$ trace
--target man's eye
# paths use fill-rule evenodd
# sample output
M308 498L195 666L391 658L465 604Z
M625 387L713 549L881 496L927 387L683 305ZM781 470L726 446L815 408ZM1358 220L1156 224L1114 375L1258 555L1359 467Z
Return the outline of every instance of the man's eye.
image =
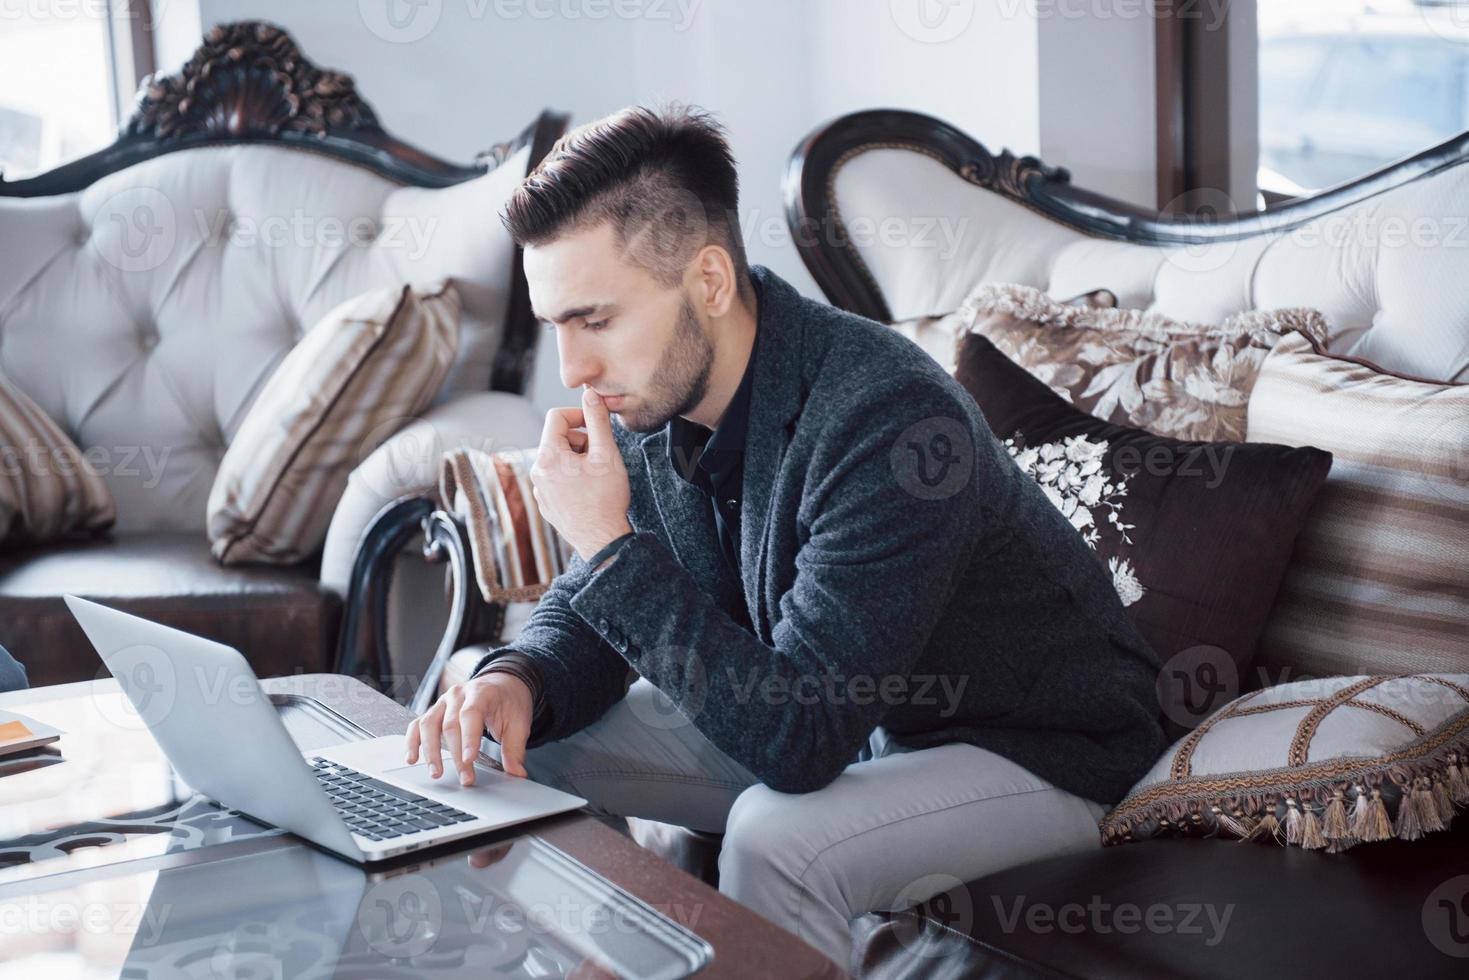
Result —
M603 329L608 325L609 320L607 319L596 321L586 321L585 326L588 330L599 331Z

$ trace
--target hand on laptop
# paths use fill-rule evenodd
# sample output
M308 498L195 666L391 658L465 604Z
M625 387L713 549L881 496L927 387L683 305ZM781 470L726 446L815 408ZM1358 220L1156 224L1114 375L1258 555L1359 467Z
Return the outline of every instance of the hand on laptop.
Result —
M407 729L408 753L406 762L417 763L421 746L432 778L441 776L441 745L450 753L463 785L474 785L473 763L479 751L481 735L487 730L500 744L504 772L516 776L526 776L523 762L532 719L532 695L526 684L508 672L493 672L450 687L426 713L412 722Z

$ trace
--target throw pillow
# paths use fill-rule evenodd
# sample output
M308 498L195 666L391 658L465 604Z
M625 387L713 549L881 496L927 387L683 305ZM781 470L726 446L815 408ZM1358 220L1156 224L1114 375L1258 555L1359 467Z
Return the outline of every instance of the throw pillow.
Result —
M552 525L541 515L529 474L536 450L507 450L490 454L474 448L459 448L444 455L441 465L439 488L440 507L459 515L467 528L476 581L486 602L499 604L537 601L570 563L571 550Z
M1307 441L1333 453L1336 462L1302 533L1261 644L1261 665L1313 675L1469 670L1469 384L1445 384L1393 375L1366 362L1326 354L1305 337L1284 340L1266 359L1249 405L1250 439L1295 445Z
M1163 836L1213 836L1272 841L1335 853L1360 843L1392 839L1412 840L1449 826L1458 807L1469 803L1469 674L1351 676L1287 683L1251 693L1230 702L1170 749L1101 822L1104 844L1116 844Z
M1100 420L1070 405L976 333L961 344L956 380L973 396L995 435L1003 440L1019 468L1034 479L1088 543L1109 574L1136 627L1165 664L1158 691L1165 716L1175 731L1189 728L1240 691L1299 529L1331 465L1331 454L1312 448L1175 440Z
M427 287L405 286L371 292L340 304L300 340L264 385L223 458L208 501L207 528L214 556L225 565L246 562L294 564L320 549L334 509L355 464L431 403L448 373L457 351L460 296L447 280Z
M114 499L103 480L59 426L29 397L4 375L0 375L0 478L0 540L15 543L34 543L53 540L75 532L96 533L113 525L116 515Z
M960 309L960 319L1078 408L1105 420L1180 439L1241 441L1245 438L1248 396L1267 353L1288 331L1300 330L1325 342L1326 326L1320 312L1302 308L1243 312L1215 325L1178 322L1156 312L1109 308L1098 303L1070 304L1056 301L1037 288L989 282L972 291Z
M890 327L919 346L939 363L948 374L954 373L958 343L970 329L973 314L965 309L946 314L914 317L889 323ZM1065 305L1077 305L1093 308L1111 308L1116 306L1117 297L1110 289L1098 288L1059 302Z

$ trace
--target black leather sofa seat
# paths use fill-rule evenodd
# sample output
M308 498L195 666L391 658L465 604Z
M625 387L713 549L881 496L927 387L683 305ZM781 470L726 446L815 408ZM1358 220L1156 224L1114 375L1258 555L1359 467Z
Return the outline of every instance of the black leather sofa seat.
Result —
M1094 977L1139 980L1160 978L1375 978L1381 980L1469 977L1469 813L1460 813L1452 828L1414 842L1391 841L1360 846L1338 855L1222 840L1174 839L1148 841L1028 864L979 879L905 913L865 916L859 923L856 971L865 978L957 978Z

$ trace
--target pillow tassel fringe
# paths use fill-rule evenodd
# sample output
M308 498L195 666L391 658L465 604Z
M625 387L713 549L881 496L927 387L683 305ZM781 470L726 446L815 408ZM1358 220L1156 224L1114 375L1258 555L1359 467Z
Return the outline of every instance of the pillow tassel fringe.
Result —
M1267 797L1263 805L1263 815L1244 840L1255 840L1268 837L1278 841L1280 836L1280 829L1278 820L1276 816L1276 801L1274 797Z
M1412 841L1449 828L1460 808L1469 805L1469 741L1458 741L1445 753L1382 771L1362 773L1353 780L1310 783L1278 793L1250 794L1211 800L1173 801L1103 825L1103 841L1110 845L1157 836L1152 827L1168 835L1233 837L1242 842L1269 840L1334 854L1359 844L1394 839ZM1383 785L1391 787L1385 799Z
M1431 793L1437 815L1442 825L1446 828L1453 820L1455 809L1455 805L1447 785L1447 772L1443 775L1433 778Z
M1375 786L1370 789L1370 797L1366 787L1360 784L1356 787L1358 793L1352 816L1351 835L1364 842L1374 842L1390 839L1393 835L1393 827L1379 788Z
M1419 825L1424 833L1436 832L1447 828L1442 820L1432 790L1432 781L1429 777L1420 775L1414 778L1414 787L1411 797L1411 804L1416 812Z
M1344 800L1344 790L1340 785L1333 789L1331 800L1327 805L1323 814L1322 836L1333 841L1352 836L1348 825Z
M1469 804L1469 770L1465 764L1469 759L1457 753L1451 753L1448 758L1447 776L1448 780L1448 787L1452 800L1457 804Z

